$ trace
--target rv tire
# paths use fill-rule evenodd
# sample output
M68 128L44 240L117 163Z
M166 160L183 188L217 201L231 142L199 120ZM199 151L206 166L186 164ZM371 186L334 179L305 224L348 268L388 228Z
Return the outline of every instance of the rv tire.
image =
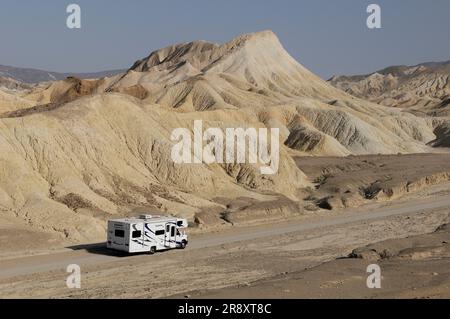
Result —
M154 246L153 245L150 249L149 254L151 254L151 255L155 253L156 251L156 247Z
M180 249L185 249L187 244L188 243L184 240L181 242Z

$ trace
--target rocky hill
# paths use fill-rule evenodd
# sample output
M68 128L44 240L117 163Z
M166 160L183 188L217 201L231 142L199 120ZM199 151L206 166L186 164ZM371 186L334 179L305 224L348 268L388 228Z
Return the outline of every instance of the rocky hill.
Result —
M222 45L201 41L179 44L156 51L134 63L127 72L106 78L86 80L75 77L38 85L27 92L0 95L0 210L5 217L20 221L31 228L75 241L98 240L104 237L105 219L113 215L131 215L138 209L143 208L185 216L192 222L207 219L224 222L217 213L228 210L227 199L248 198L260 201L295 203L295 213L301 211L304 189L312 186L312 182L295 163L293 156L327 155L420 153L433 151L430 145L443 146L448 140L448 119L414 115L396 108L383 106L352 96L332 86L310 72L291 57L271 30L240 36ZM172 146L171 133L175 128L187 128L192 132L194 120L202 120L204 128L277 127L281 132L280 168L275 175L261 175L257 164L175 164L171 159ZM275 207L271 209L285 215L284 208Z

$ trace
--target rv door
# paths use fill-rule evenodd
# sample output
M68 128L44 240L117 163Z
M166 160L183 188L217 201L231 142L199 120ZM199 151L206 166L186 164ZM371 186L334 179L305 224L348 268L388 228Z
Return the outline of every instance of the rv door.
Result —
M171 229L170 238L171 238L170 245L171 248L176 248L176 227L175 225L171 225Z
M165 233L164 242L164 246L168 248L169 246L170 248L170 225L171 224L167 223L165 225Z
M176 226L172 224L168 223L167 223L165 227L165 247L168 248L176 248Z

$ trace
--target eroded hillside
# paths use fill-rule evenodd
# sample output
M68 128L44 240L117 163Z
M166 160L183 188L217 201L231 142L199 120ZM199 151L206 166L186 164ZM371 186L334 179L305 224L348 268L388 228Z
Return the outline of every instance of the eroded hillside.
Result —
M365 101L335 88L308 71L289 55L272 32L267 31L238 37L222 45L200 41L176 45L156 51L135 63L127 72L108 78L85 80L72 77L62 81L43 83L19 94L0 93L0 209L5 218L18 220L28 227L75 241L100 240L104 235L105 220L113 215L133 215L139 208L188 217L191 222L209 220L207 216L230 210L230 199L245 198L250 202L285 203L288 208L294 205L297 211L302 211L305 189L313 187L313 183L296 164L293 157L315 155L338 156L372 154L420 153L433 151L432 146L446 146L448 120L415 115L401 110ZM171 158L172 141L169 136L174 128L193 128L194 120L202 120L205 128L210 127L278 127L281 134L280 167L276 175L262 175L255 164L175 164ZM265 206L259 210L268 212Z
M439 63L426 63L415 66L399 66L389 67L369 75L349 76L336 76L328 80L332 85L358 97L370 100L383 105L408 109L417 114L425 114L435 116L450 116L450 111L449 107L450 103L450 61Z

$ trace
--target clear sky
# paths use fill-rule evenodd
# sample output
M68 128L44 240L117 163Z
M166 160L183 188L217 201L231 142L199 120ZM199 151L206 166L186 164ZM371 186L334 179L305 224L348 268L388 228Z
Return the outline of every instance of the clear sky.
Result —
M269 29L274 31L290 54L310 70L325 78L335 74L355 74L371 72L383 67L398 64L416 64L421 62L450 60L450 0L444 0L238 0L129 0L125 1L113 0L36 0L30 1L0 0L0 64L65 72L89 72L128 67L136 60L147 55L153 50L175 43L201 39L216 42L224 42L239 34ZM378 3L382 9L382 30L369 30L366 26L366 8L369 3ZM80 4L82 11L82 27L79 31L66 28L66 6L71 3Z

